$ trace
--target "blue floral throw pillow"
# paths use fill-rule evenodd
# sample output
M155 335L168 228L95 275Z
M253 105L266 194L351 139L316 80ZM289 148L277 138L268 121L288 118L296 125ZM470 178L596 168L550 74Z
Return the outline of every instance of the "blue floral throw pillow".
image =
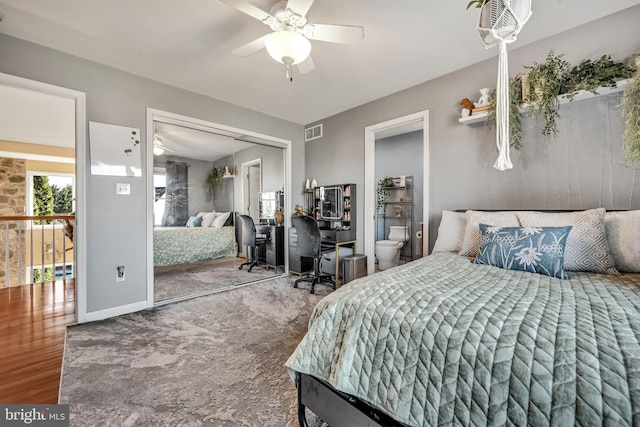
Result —
M481 245L474 262L478 264L484 264L512 270L519 270L542 274L561 279L568 278L564 271L564 254L567 237L572 227L501 227L484 224L479 224L481 235Z

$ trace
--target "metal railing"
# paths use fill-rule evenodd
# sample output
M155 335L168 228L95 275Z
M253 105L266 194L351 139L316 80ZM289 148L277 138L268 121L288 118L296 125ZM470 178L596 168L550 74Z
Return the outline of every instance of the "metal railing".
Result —
M73 277L73 225L75 221L75 215L52 215L50 216L0 216L0 258L3 262L4 268L0 267L0 287L19 286L25 284L37 283L68 279ZM58 278L60 269L62 276Z

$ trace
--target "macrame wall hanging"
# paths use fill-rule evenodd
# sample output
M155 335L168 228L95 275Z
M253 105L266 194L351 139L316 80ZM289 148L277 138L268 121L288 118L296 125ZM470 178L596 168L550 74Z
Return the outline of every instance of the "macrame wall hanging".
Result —
M499 58L495 106L496 112L496 142L499 156L493 167L501 171L513 168L509 155L509 82L507 52L507 44L513 42L531 15L531 0L489 0L481 8L477 29L487 49L497 45L499 49Z

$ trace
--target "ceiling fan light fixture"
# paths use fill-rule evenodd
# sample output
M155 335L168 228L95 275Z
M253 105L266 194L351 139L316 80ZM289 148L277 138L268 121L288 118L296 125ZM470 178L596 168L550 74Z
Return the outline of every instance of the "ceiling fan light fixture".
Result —
M268 53L274 60L287 65L300 63L307 59L311 50L311 43L307 38L300 34L293 31L282 30L271 33L265 38L265 45Z

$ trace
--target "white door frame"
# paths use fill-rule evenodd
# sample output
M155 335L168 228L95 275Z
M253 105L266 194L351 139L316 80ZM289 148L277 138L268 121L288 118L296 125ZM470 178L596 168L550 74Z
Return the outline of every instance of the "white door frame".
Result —
M87 293L86 252L86 137L87 130L86 125L86 93L8 74L0 73L0 84L25 89L42 92L50 95L73 99L75 103L75 176L76 194L74 236L74 249L75 253L74 260L76 264L76 318L78 323L86 322Z
M260 165L260 191L262 191L262 181L263 183L262 174L262 159L258 158L250 161L244 162L241 165L242 180L241 193L241 197L243 205L242 208L242 214L249 215L247 203L248 199L247 198L246 190L249 185L247 181L247 176L249 172L249 167L256 165ZM255 223L256 218L254 218Z
M376 208L376 188L377 184L375 176L375 144L377 134L396 128L413 124L422 124L423 136L423 221L425 225L423 239L428 249L429 235L428 237L429 200L429 110L419 112L365 127L365 154L364 201L364 252L369 260L367 264L368 274L373 274L375 270L374 260L375 252L375 230ZM427 254L429 250L423 251L423 257Z
M148 107L147 106L146 129L146 164L147 212L147 305L150 307L154 306L154 277L153 254L153 226L154 222L153 215L153 153L154 121L176 124L207 131L224 131L241 134L247 137L255 137L261 139L263 144L283 149L285 158L285 198L286 212L293 212L290 195L292 187L291 175L292 171L292 141L243 129L233 127ZM285 240L285 272L288 271L288 245ZM291 227L290 215L285 215L285 227Z

